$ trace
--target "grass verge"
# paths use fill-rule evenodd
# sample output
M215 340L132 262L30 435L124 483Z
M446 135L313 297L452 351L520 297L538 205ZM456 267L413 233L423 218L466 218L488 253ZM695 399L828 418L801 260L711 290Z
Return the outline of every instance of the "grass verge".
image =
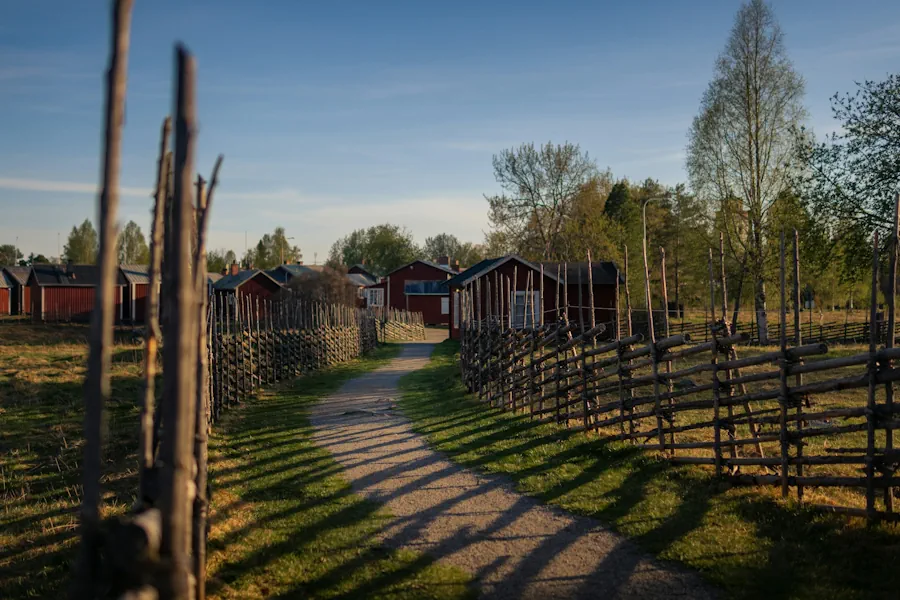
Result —
M214 483L209 554L209 592L215 598L470 598L469 577L464 572L435 564L430 559L408 551L386 550L372 539L388 515L378 505L355 496L340 475L340 468L327 452L313 445L305 408L318 399L336 390L343 382L387 362L400 347L391 345L365 358L263 393L261 398L226 416L211 443L211 479Z
M695 569L733 598L809 599L838 598L896 598L900 583L900 572L894 567L900 560L900 529L890 524L867 528L861 520L823 514L779 501L771 489L731 487L703 468L671 465L652 454L569 431L557 425L532 422L527 416L504 413L481 404L465 391L459 379L457 360L458 343L447 341L438 346L428 366L401 379L401 406L419 433L425 434L433 446L463 465L512 477L519 490L578 514L596 517L662 559L676 561Z

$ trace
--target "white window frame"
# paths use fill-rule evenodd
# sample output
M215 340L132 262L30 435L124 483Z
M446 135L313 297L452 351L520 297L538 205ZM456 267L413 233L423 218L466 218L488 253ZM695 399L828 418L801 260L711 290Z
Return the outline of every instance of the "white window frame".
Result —
M531 291L531 302L527 300L528 291L523 291L515 290L511 296L511 300L510 304L513 308L512 321L512 325L514 329L522 329L526 327L532 327L532 313L531 308L533 302L534 305L534 316L539 323L541 311L539 292Z
M384 289L378 288L367 288L366 292L367 307L380 307L384 306Z
M441 296L441 315L449 315L450 309L450 300L449 296Z

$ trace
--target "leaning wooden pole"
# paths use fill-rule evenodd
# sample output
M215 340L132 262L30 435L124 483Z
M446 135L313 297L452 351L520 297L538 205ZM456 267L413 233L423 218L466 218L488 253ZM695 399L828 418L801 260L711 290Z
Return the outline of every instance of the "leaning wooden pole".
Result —
M81 531L81 544L72 596L76 598L90 598L96 596L101 575L99 560L101 504L101 489L104 405L110 396L109 372L113 339L116 256L116 222L119 199L119 186L122 133L124 122L132 0L116 0L113 5L111 47L109 65L106 76L106 90L102 177L99 201L99 261L100 278L91 325L88 368L84 391L85 395L83 474L83 491L80 515Z
M876 442L876 397L878 370L877 345L878 336L877 315L878 272L879 264L879 237L876 229L873 238L873 248L870 311L868 376L867 412L866 416L867 430L867 437L865 467L866 493L866 513L869 523L873 523L876 518L875 478Z
M889 279L888 288L888 319L886 343L886 348L893 348L895 344L896 328L897 263L900 250L900 193L895 195L893 228L891 234L891 250L889 270L888 275ZM887 413L892 419L894 412L894 393L893 382L887 382L885 390L885 398ZM893 491L892 487L886 487L884 495L885 509L888 513L893 511ZM889 426L885 431L885 454L893 453L893 431ZM893 368L892 361L888 361L880 367L885 370Z
M197 333L195 296L196 288L190 269L193 210L191 195L196 124L195 84L196 76L195 61L183 46L176 49L177 82L175 112L174 199L173 209L172 255L166 276L173 278L174 296L167 299L172 305L164 346L165 393L164 420L164 433L160 448L162 493L161 498L162 525L161 558L164 565L160 594L163 598L186 599L191 596L190 551L191 530L189 516L193 498L192 474L196 392Z
M150 239L148 276L149 282L147 309L145 317L145 343L143 373L144 381L144 395L141 412L139 450L141 463L140 467L139 498L145 505L155 503L155 498L148 498L150 483L155 461L154 450L154 413L158 347L160 338L159 321L159 304L160 292L159 288L167 181L169 163L167 156L169 139L171 132L171 117L166 117L162 125L157 175L157 183Z
M206 522L208 507L207 489L208 441L208 427L210 415L207 327L209 309L208 302L206 252L206 241L211 204L222 160L219 155L214 167L208 190L204 193L203 179L198 175L196 199L197 207L197 244L194 259L194 285L197 302L197 314L198 330L197 343L198 355L196 381L194 456L197 466L195 478L196 495L193 506L192 541L192 571L195 578L194 599L201 600L205 599L206 559Z

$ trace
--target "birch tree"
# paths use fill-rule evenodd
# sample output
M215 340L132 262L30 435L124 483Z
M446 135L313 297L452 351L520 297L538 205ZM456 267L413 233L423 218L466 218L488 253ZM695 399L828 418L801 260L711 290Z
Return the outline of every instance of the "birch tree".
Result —
M742 256L735 258L746 263L755 285L754 300L760 339L767 339L765 270L769 211L778 196L788 188L794 137L791 131L806 117L803 105L804 82L786 55L783 33L770 6L761 0L751 0L740 8L726 46L716 63L715 74L702 98L699 115L694 119L689 135L687 166L692 186L700 198L708 203L711 213L720 210L724 203L735 197L740 203L740 216L725 221L725 234L729 239L729 246Z

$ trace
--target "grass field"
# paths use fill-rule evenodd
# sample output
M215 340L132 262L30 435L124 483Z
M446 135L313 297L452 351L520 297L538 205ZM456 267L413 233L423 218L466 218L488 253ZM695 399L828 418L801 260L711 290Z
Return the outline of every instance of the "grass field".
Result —
M466 574L434 566L426 557L386 550L374 544L371 536L385 516L376 506L353 495L329 456L311 445L304 407L348 379L386 362L397 350L390 345L363 359L300 379L229 412L212 434L210 472L212 493L209 569L209 591L216 598L296 597L309 598L464 598L470 595ZM76 512L80 491L82 381L85 373L87 327L72 325L36 326L18 319L0 321L0 590L1 599L63 597L77 538ZM141 349L126 342L115 347L112 371L113 401L108 407L104 499L108 515L125 513L135 499Z
M526 416L504 413L481 404L466 394L459 380L455 342L445 342L439 346L427 368L402 380L404 412L413 419L416 430L426 435L434 446L464 465L511 476L520 490L576 513L596 517L658 556L693 567L734 598L896 598L900 584L900 529L893 524L867 528L861 520L822 514L776 498L775 488L732 487L714 478L708 468L672 465L650 453L633 449L626 444L605 442L554 424L537 424ZM854 397L845 397L834 402L855 402Z

